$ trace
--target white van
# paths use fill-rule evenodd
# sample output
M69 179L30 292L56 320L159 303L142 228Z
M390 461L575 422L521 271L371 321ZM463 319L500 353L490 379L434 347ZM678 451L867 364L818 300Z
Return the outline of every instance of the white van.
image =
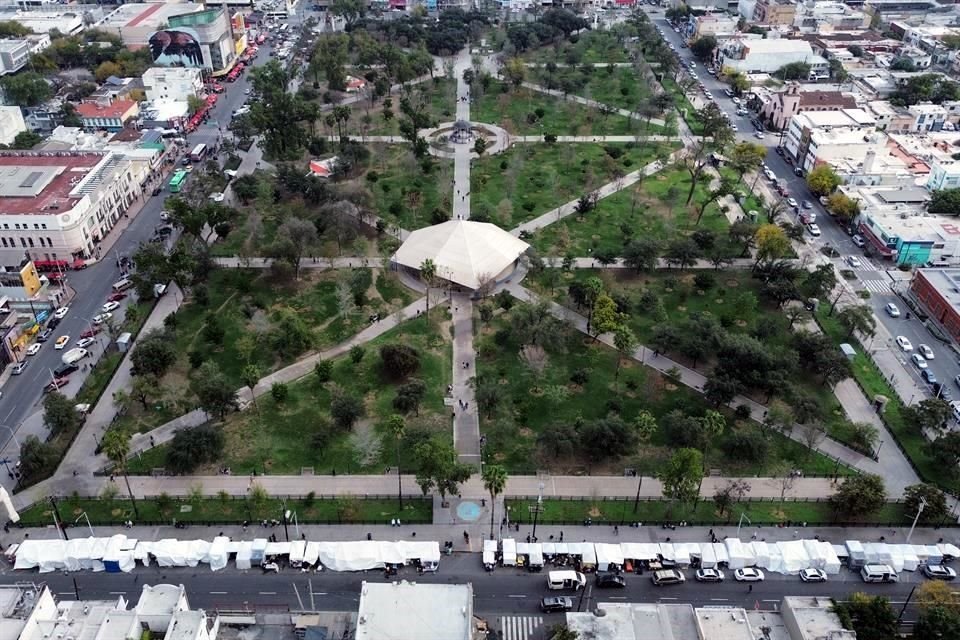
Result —
M121 292L133 286L133 281L128 278L124 278L112 284L112 288L114 292Z
M74 364L80 360L88 356L89 352L85 349L81 348L74 348L63 354L62 359L63 364L69 365Z
M898 582L898 576L894 569L888 565L876 564L867 564L861 570L861 577L864 582L871 583L891 583Z
M548 573L547 580L547 585L550 590L557 590L572 589L576 590L584 587L586 583L586 579L583 573L568 570L566 571L552 571Z

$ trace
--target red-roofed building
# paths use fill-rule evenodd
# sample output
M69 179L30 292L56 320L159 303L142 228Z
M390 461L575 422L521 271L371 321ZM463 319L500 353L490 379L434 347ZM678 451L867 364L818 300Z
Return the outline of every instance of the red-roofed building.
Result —
M108 105L97 103L83 103L76 105L76 111L82 122L83 128L87 130L103 130L116 132L123 128L126 122L139 114L139 106L135 101L125 100L117 100Z
M33 260L66 260L71 262L77 258L98 257L98 244L143 190L135 176L134 162L126 156L106 151L65 151L41 152L0 151L0 263L8 268L17 266L26 258Z
M762 119L771 123L775 130L781 130L786 127L792 117L798 113L810 111L838 111L842 109L855 109L858 105L853 97L837 91L801 91L799 83L790 83L785 91L774 94L773 98L762 107L760 114Z

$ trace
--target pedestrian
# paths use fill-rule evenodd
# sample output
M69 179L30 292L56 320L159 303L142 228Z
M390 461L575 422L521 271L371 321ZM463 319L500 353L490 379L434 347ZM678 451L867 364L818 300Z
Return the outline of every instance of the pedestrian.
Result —
M560 531L559 540L561 542L563 542L564 536L564 535L563 531Z
M618 525L614 525L614 533L615 535L619 535L619 532Z
M752 593L753 589L753 585L751 583L748 587L748 593Z

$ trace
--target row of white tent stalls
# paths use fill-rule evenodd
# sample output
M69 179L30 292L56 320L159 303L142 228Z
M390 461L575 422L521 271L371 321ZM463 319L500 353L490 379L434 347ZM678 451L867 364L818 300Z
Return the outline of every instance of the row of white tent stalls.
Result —
M848 542L841 546L815 539L807 539L781 542L743 541L736 538L727 538L721 543L518 543L513 539L503 539L500 545L494 540L484 541L482 562L485 568L491 571L499 562L504 566L516 566L520 556L529 567L543 567L544 557L550 563L565 564L569 561L582 571L623 569L642 564L661 563L684 567L693 565L705 568L724 566L730 569L757 567L771 572L794 575L807 568L821 569L830 575L838 574L843 563L854 569L870 564L886 564L898 571L913 571L923 564L936 565L960 557L960 549L952 544L924 545Z
M315 542L310 541L270 542L264 537L248 541L232 541L226 537L217 537L212 541L167 539L156 541L139 541L119 534L108 538L93 537L68 540L27 540L8 549L7 556L18 570L38 569L40 573L84 570L114 572L131 572L138 563L148 567L153 561L160 567L194 567L206 563L212 571L224 569L232 558L237 569L246 570L272 560L287 560L291 566L305 568L316 566L335 571L358 571L417 564L426 571L436 571L440 558L439 542L381 541Z

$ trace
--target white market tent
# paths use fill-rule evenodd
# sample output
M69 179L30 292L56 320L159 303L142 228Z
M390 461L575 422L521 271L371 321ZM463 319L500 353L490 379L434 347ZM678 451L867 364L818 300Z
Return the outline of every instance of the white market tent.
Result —
M502 539L502 564L505 566L515 566L517 557L517 545L515 539L509 538Z
M394 260L400 265L418 271L425 260L432 260L436 268L436 276L471 289L479 289L484 282L495 278L511 266L529 248L528 244L493 224L462 220L451 220L443 223L411 232L394 256Z
M496 565L496 555L498 547L497 541L488 539L483 541L483 548L482 561L484 565Z
M598 569L603 570L611 570L610 565L615 565L622 566L624 563L624 556L620 544L596 543L594 546Z

